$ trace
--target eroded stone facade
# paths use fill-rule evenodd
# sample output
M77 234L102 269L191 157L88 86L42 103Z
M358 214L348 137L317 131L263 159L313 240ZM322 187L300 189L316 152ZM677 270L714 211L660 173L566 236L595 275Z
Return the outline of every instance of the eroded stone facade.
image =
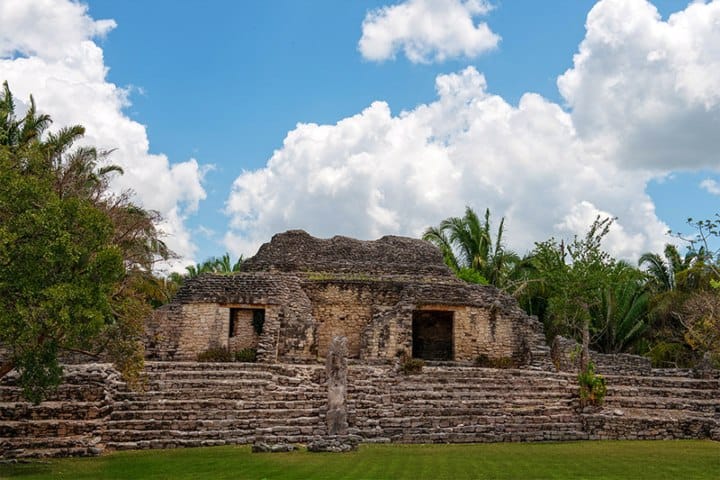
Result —
M244 264L244 272L231 275L204 275L187 281L171 304L159 309L147 325L147 350L151 359L193 360L204 350L219 347L232 349L257 348L259 362L313 362L325 358L331 340L336 336L346 337L349 358L371 363L391 361L404 352L424 359L472 362L479 356L494 358L512 358L516 364L550 364L540 324L521 310L513 299L492 287L469 284L457 279L444 264L440 252L429 243L409 238L388 236L375 241L362 241L341 237L324 240L315 238L302 231L290 231L275 236ZM252 311L263 311L263 328L253 328Z

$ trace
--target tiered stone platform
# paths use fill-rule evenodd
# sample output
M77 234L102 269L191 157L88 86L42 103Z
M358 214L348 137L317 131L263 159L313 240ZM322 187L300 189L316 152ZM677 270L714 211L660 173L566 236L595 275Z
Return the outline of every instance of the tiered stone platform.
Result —
M326 434L327 390L323 365L220 364L185 362L149 362L144 392L129 391L109 365L75 365L66 367L67 380L53 397L37 406L23 402L12 375L0 381L0 454L3 458L81 455L96 455L106 450L156 448L255 443L308 443ZM418 375L402 375L390 366L349 366L347 408L350 434L359 436L365 442L437 443L454 442L546 441L594 439L624 439L709 438L720 439L720 388L716 371L711 378L695 378L692 371L654 370L636 376L628 373L607 374L608 396L603 409L579 409L575 374L529 369L494 369L456 366L429 366Z

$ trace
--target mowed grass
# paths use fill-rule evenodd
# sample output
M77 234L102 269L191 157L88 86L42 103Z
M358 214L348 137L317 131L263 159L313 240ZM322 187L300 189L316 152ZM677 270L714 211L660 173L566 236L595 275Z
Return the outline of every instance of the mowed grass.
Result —
M304 451L269 454L252 454L248 446L116 452L96 458L60 459L37 463L9 465L0 463L0 478L39 479L325 479L407 479L411 480L464 479L720 479L720 442L702 441L589 441L580 442L529 444L395 445L361 445L358 452L339 454L311 453Z

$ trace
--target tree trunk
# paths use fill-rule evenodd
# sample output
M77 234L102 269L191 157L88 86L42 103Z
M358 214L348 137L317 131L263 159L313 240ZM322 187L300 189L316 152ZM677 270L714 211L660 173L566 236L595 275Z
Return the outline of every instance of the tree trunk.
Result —
M581 371L587 371L590 362L589 347L590 336L589 333L589 319L587 319L583 322L582 337L582 346L580 362L580 367Z

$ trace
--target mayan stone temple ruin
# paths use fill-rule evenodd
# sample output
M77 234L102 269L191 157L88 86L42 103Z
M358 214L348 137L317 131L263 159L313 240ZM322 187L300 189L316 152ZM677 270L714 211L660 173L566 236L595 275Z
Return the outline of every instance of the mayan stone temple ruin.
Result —
M172 302L158 309L146 324L146 380L144 390L130 390L109 364L67 364L66 380L53 397L36 406L23 401L11 375L0 383L0 453L4 457L92 455L108 450L235 444L253 444L261 451L289 450L301 443L318 450L345 451L365 442L419 443L698 438L720 439L720 388L718 371L652 369L648 360L637 356L591 354L597 369L607 379L608 393L603 407L580 407L574 342L559 339L549 348L540 322L524 313L513 298L492 287L470 284L456 278L443 262L440 252L428 242L391 235L371 242L345 238L317 239L302 231L289 231L275 236L243 264L243 272L230 275L203 275L186 281ZM199 354L218 348L256 353L255 362L211 363L197 361ZM408 372L403 366L414 358L426 362L419 372Z

